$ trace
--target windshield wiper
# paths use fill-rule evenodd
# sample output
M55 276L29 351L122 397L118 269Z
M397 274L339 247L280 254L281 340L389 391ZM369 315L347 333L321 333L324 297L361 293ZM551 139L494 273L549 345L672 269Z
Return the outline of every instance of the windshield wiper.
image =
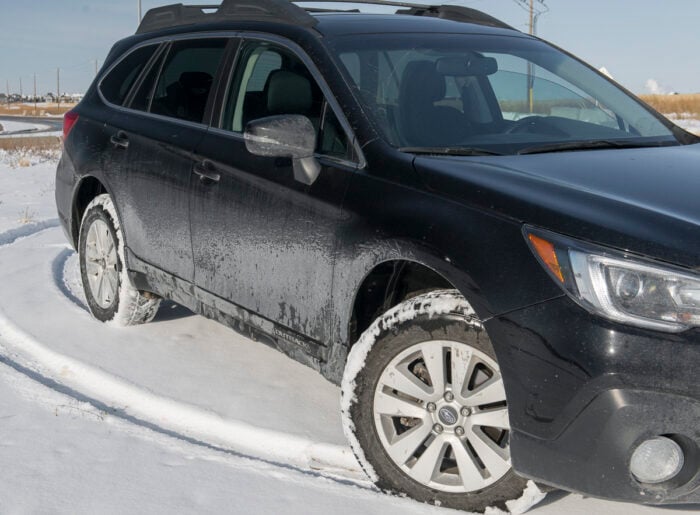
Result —
M424 155L439 155L462 156L499 156L505 154L480 148L470 147L401 147L398 151Z
M639 148L652 147L671 146L675 142L639 142L619 140L592 140L588 141L568 142L529 147L522 149L516 153L520 155L548 153L583 150L610 149Z

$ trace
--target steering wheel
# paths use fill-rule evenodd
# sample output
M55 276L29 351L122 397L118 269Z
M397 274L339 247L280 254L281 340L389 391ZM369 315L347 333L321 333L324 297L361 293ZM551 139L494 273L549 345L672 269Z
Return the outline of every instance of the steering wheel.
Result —
M554 136L569 136L566 132L556 126L550 121L547 118L538 116L528 116L517 121L505 131L505 134L534 133L539 134L544 134Z

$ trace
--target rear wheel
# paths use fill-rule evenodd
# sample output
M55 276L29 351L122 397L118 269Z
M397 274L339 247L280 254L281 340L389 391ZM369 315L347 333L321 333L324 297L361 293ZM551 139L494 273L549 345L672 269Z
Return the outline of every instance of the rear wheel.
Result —
M353 348L343 385L347 421L346 426L354 429L349 436L354 450L378 485L384 489L409 495L418 500L471 511L482 511L491 506L505 507L505 502L521 497L527 481L516 475L511 466L509 445L510 430L505 389L496 357L487 334L464 299L454 290L422 294L394 308L375 323Z
M79 252L82 282L89 310L96 319L122 326L135 325L151 321L156 315L161 300L157 296L139 292L132 286L124 265L124 253L123 236L114 205L109 195L104 194L96 197L86 208L81 225L79 243Z

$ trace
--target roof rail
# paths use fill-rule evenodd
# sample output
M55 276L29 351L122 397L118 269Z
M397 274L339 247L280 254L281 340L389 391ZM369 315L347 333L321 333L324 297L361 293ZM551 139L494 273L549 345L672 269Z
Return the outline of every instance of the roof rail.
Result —
M271 21L312 27L318 22L313 16L300 7L287 0L223 0L220 5L192 5L174 4L152 9L146 13L135 34L142 34L167 28L206 22L231 20L244 21Z
M498 19L478 10L457 5L441 5L385 0L289 0L298 3L335 3L367 5L384 5L390 7L402 7L407 9L395 11L399 14L432 17L467 23L473 23L495 27L516 30L515 29Z
M311 27L317 25L317 19L309 13L314 12L324 12L331 9L316 8L310 7L305 9L294 4L299 3L311 4L318 3L337 3L367 5L382 5L401 8L395 14L434 17L460 22L473 23L516 30L503 22L481 11L456 5L435 5L386 0L223 0L220 5L192 5L174 4L152 9L147 12L135 33L142 34L167 28L216 21L234 20L239 21L269 21Z

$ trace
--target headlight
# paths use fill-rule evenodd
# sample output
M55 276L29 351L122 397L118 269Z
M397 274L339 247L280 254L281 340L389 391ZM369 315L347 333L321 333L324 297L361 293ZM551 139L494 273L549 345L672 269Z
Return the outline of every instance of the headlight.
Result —
M548 232L525 227L525 234L529 244L538 259L552 277L575 301L588 310L612 320L636 326L670 332L679 332L694 326L700 326L700 277L681 269L629 256L617 251L580 242Z

